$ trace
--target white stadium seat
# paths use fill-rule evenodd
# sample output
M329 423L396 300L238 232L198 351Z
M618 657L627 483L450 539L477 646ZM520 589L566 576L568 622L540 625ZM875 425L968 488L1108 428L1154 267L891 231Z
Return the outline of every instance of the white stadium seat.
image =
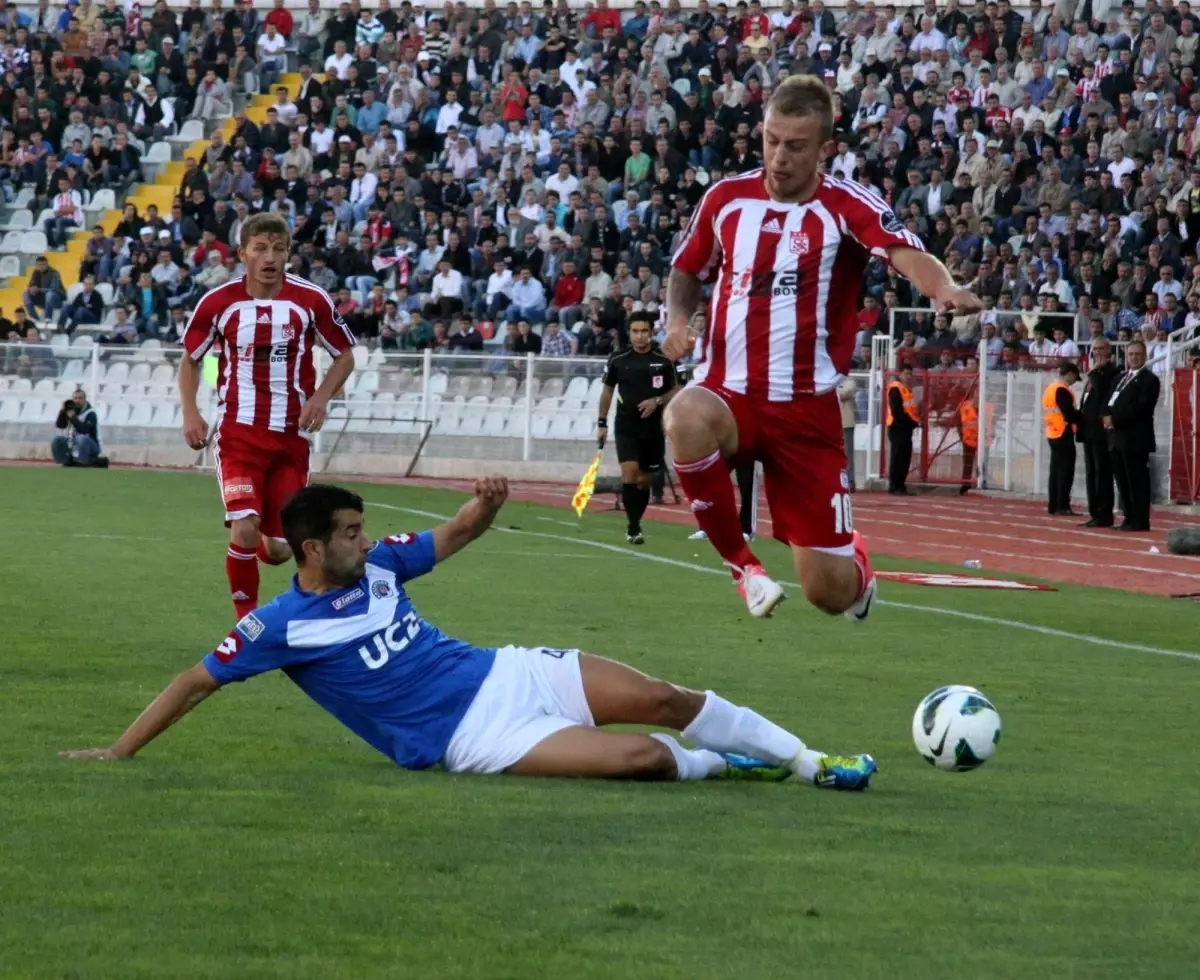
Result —
M114 403L110 403L111 407L107 417L104 421L104 424L114 426L122 426L128 423L131 408L128 402L123 401L119 401Z
M21 394L29 394L32 390L32 382L27 378L18 378L13 383L11 389L14 393Z
M52 379L46 378L38 380L34 385L32 393L47 396L53 394L55 383Z
M566 397L582 400L587 398L589 387L589 380L585 377L580 376L572 378L564 393Z
M151 424L152 410L152 405L148 402L143 400L133 404L127 424L134 426L148 426Z
M149 363L142 361L133 365L128 374L128 383L146 384L149 383L151 376L151 367Z
M572 431L575 413L570 411L560 410L554 417L549 430L549 434L552 438L561 439L568 439L572 437Z
M0 279L11 279L21 274L21 263L19 257L15 255L4 255L0 260Z
M70 339L66 334L56 333L51 336L50 341L51 348L55 351L56 354L61 354L69 348L70 344Z
M40 422L45 404L45 399L34 397L27 397L24 401L21 408L20 421L33 423Z
M102 375L101 379L106 385L123 384L129 379L130 367L128 361L117 361L108 364Z
M0 254L10 254L20 252L22 239L24 232L20 230L6 232L0 242Z
M20 398L11 394L0 398L0 422L15 422L20 418L21 402Z
M10 214L8 222L2 226L4 231L18 230L22 231L32 229L33 227L33 213L26 208L22 208Z

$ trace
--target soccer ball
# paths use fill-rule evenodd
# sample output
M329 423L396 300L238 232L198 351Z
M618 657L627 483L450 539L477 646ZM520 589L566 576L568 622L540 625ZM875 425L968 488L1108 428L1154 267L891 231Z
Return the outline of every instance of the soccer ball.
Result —
M938 688L923 699L916 709L912 725L913 740L919 753L932 765L940 769L952 771L966 771L977 768L993 755L1001 733L1001 719L994 705L977 689L963 685L951 685Z

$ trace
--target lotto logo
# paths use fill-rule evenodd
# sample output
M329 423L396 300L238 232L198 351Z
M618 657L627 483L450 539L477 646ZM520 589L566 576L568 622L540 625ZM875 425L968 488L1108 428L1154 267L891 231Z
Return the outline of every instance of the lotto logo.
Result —
M254 493L254 488L252 483L235 483L225 485L223 489L223 496L226 499L240 495L248 495Z
M349 593L334 600L332 604L335 610L340 610L366 595L361 588L357 588Z
M236 631L230 634L213 651L218 660L223 663L228 663L238 655L241 645L241 639Z

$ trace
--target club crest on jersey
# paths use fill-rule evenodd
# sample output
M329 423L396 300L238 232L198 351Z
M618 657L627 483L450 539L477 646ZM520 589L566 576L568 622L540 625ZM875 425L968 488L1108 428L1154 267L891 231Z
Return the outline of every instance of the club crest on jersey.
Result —
M652 387L656 389L661 389L664 385L664 377L660 375L652 377Z
M792 253L798 256L803 256L809 253L810 247L810 238L807 233L800 231L795 231L790 234L789 246Z
M394 593L393 587L387 581L380 579L371 583L371 592L374 597L380 600L390 598Z
M283 326L282 337L285 342L290 342L294 340L296 336L295 328L291 325Z
M849 475L847 470L843 469L840 474L840 484L843 489L849 489L850 485Z
M385 543L396 545L407 545L416 542L416 535L408 533L402 533L388 536L384 539Z
M236 630L244 635L248 641L254 642L261 636L265 629L265 625L252 612L243 617L236 625Z
M366 595L361 588L356 588L351 592L334 600L332 604L334 610L340 610Z
M893 234L898 234L905 229L896 214L890 208L880 214L880 223L884 231Z

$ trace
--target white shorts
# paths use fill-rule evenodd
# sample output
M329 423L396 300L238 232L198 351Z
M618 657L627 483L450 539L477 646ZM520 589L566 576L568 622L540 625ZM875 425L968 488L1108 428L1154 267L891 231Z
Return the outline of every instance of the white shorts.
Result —
M565 728L577 726L595 726L585 695L579 662L580 651L507 646L497 650L494 664L465 715L456 729L445 753L444 762L447 771L489 774L502 772L516 763L545 738Z

